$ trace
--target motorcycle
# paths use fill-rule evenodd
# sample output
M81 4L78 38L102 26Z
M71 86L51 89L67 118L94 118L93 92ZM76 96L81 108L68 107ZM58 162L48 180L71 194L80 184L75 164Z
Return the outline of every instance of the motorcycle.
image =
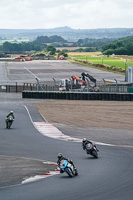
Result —
M70 176L68 177L72 177L78 175L77 171L74 169L73 165L66 160L62 160L60 163L60 169L65 172Z
M95 146L90 143L89 143L87 144L86 145L86 153L91 155L96 158L98 158L98 152Z
M6 121L7 125L7 127L9 130L13 122L14 121L12 116L9 116L7 119L7 123Z

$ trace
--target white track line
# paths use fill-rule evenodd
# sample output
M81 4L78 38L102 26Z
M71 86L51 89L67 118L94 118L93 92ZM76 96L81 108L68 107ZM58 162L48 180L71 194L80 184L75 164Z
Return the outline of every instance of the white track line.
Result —
M33 122L33 123L35 127L41 134L51 138L62 140L68 141L81 142L81 139L71 137L64 134L54 126L52 124L43 122Z
M22 184L24 184L37 181L42 179L50 177L54 175L60 174L60 172L58 171L50 171L50 172L44 175L37 175L33 177L30 177L26 179L23 181L22 180Z
M31 182L38 181L38 180L50 177L54 175L56 175L60 174L60 171L57 167L57 169L53 171L49 171L48 173L44 173L41 175L37 175L27 178L21 182L21 184L30 183ZM59 166L55 163L53 163L45 161L45 162L42 163L52 165Z

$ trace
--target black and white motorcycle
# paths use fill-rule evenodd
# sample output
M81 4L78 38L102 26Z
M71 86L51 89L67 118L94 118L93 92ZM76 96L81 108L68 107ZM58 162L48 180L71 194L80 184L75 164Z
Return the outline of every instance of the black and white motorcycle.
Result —
M87 144L86 144L85 148L86 146L86 153L91 155L96 158L98 158L98 150L97 149L93 144L89 143Z

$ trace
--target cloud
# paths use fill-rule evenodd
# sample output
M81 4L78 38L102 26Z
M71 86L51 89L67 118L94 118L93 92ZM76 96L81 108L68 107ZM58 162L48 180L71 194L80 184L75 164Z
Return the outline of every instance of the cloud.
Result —
M0 18L3 20L0 20L0 28L28 28L32 29L39 28L51 28L63 26L69 26L73 28L82 28L86 29L91 28L104 28L113 27L111 28L120 27L133 27L132 21L133 15L132 9L133 7L133 0L81 0L31 0L33 1L25 0L1 0L0 13Z

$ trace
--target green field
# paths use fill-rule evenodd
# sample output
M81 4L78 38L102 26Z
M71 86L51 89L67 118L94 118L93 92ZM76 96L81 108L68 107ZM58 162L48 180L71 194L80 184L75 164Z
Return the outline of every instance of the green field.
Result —
M128 66L133 66L133 62L127 60L127 62L125 59L119 59L108 57L102 56L104 57L99 57L83 56L74 56L75 58L86 61L93 63L104 64L115 67L117 67L125 69L126 66L126 70ZM124 62L126 61L126 63Z

